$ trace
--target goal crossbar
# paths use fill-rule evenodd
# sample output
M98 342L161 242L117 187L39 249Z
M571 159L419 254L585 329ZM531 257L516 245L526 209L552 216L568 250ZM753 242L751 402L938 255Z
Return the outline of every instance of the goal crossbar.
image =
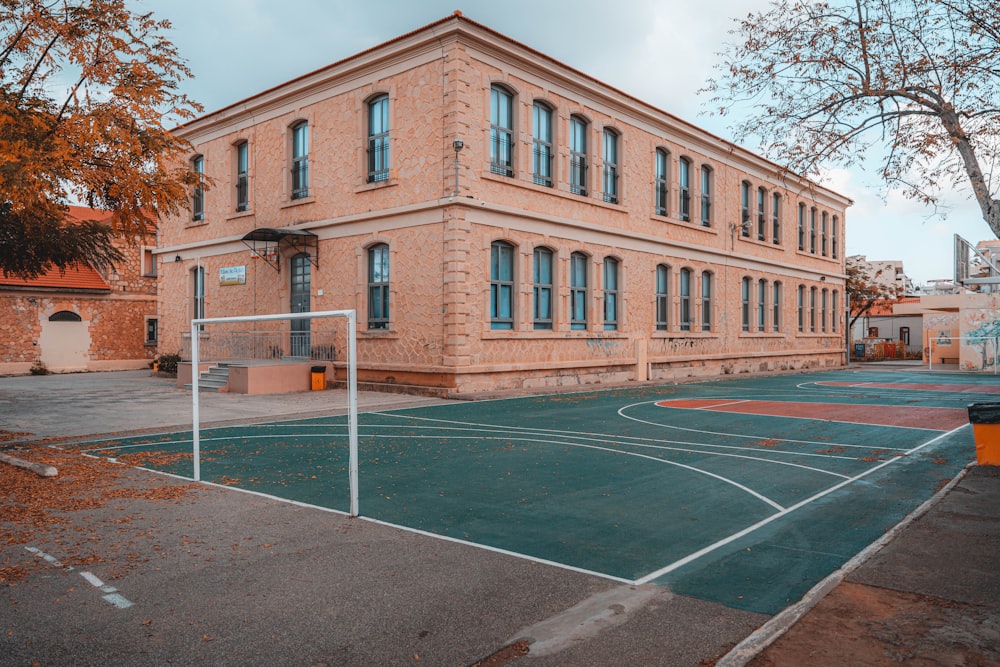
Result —
M193 435L193 480L201 481L200 460L200 416L199 397L200 335L203 325L245 322L277 321L344 317L348 320L347 343L348 425L349 449L350 516L358 516L358 424L357 411L358 405L356 359L356 310L334 310L262 315L237 316L213 318L197 318L191 320L191 372Z

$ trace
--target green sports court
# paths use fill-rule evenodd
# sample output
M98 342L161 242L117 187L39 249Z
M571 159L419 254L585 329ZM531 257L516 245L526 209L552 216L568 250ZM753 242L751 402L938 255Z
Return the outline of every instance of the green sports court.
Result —
M363 413L359 416L359 511L362 518L627 583L657 583L681 594L755 612L775 615L917 508L976 457L966 409L968 404L999 399L1000 389L992 375L836 371L509 398ZM201 479L209 482L347 514L350 504L347 417L329 417L201 429ZM184 477L192 477L192 433L188 431L78 443L70 446L93 455Z

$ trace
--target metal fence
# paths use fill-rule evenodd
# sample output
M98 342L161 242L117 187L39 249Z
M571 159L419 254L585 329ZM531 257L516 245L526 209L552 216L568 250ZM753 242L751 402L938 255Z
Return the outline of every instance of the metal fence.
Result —
M202 361L225 362L252 361L278 361L284 359L305 359L321 361L334 361L336 357L336 329L326 330L296 331L239 331L201 332L199 339L199 356ZM191 332L183 332L181 344L181 358L191 360Z

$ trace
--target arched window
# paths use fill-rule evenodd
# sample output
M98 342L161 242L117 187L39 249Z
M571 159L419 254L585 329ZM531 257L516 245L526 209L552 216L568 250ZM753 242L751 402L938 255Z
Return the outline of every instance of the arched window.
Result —
M248 141L242 141L236 144L235 149L236 185L236 211L241 212L249 210L249 185L248 181L249 171Z
M389 176L389 98L387 94L381 94L370 100L368 104L368 174L367 178L368 182L379 182L388 180Z
M291 165L292 185L291 199L297 199L309 197L309 152L308 123L304 121L298 123L292 127Z
M660 264L656 268L655 290L656 308L656 329L660 331L665 331L669 329L669 321L670 295L669 286L670 270L669 266Z
M691 270L687 268L682 268L679 274L679 307L680 305L679 320L680 330L685 331L690 331L692 326L691 305Z
M491 247L491 291L490 295L491 329L512 329L514 320L514 246L504 241L495 241Z
M619 325L619 261L612 257L605 257L603 265L604 317L604 330L617 330Z
M513 106L514 96L508 89L495 85L491 87L490 111L491 117L490 151L491 167L492 173L507 176L513 176L513 146L514 121Z
M80 315L71 311L64 310L62 311L58 311L52 314L47 320L51 322L81 322L82 320Z
M712 277L712 273L705 270L702 274L702 331L711 331L712 327L712 294L713 290Z
M703 226L707 227L711 226L712 177L712 170L704 164L701 168L701 222Z
M204 219L204 156L198 155L192 158L192 170L196 176L196 181L192 196L192 219L195 221L200 221Z
M389 325L390 311L390 295L389 291L390 263L389 247L387 244L381 243L368 248L368 329L387 329Z
M570 259L570 292L571 328L575 330L586 330L588 325L588 258L584 253L574 252Z
M750 329L750 309L751 287L751 279L748 277L744 277L741 282L741 330L747 333Z
M584 118L575 115L570 117L570 189L573 194L587 195L587 141L588 123Z
M533 271L534 323L534 330L551 330L553 326L553 303L552 299L554 279L553 260L554 254L551 249L544 247L539 247L534 249L533 258L534 262Z
M610 203L619 203L619 135L613 130L607 127L603 132L603 201Z
M669 189L669 174L668 169L669 159L669 155L663 148L657 148L655 154L655 199L654 210L656 214L666 216L668 213Z
M533 152L532 161L533 179L535 184L549 187L553 186L553 175L552 171L553 157L553 141L552 110L548 105L536 101L533 105Z

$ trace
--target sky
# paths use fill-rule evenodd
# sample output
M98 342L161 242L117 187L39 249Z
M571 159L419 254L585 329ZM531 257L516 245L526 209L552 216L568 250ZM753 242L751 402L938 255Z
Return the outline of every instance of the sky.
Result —
M769 0L705 0L695 3L678 0L507 0L500 2L445 0L385 0L375 3L346 0L132 0L136 8L173 23L167 34L194 75L182 83L180 89L210 112L462 10L463 15L727 140L734 135L728 128L738 119L707 113L708 94L700 93L730 35L734 19L768 8ZM917 283L953 277L953 233L971 242L995 238L966 189L947 198L947 218L888 190L867 170L843 170L831 164L825 185L855 200L846 213L846 255L863 254L871 260L902 260L906 274Z

